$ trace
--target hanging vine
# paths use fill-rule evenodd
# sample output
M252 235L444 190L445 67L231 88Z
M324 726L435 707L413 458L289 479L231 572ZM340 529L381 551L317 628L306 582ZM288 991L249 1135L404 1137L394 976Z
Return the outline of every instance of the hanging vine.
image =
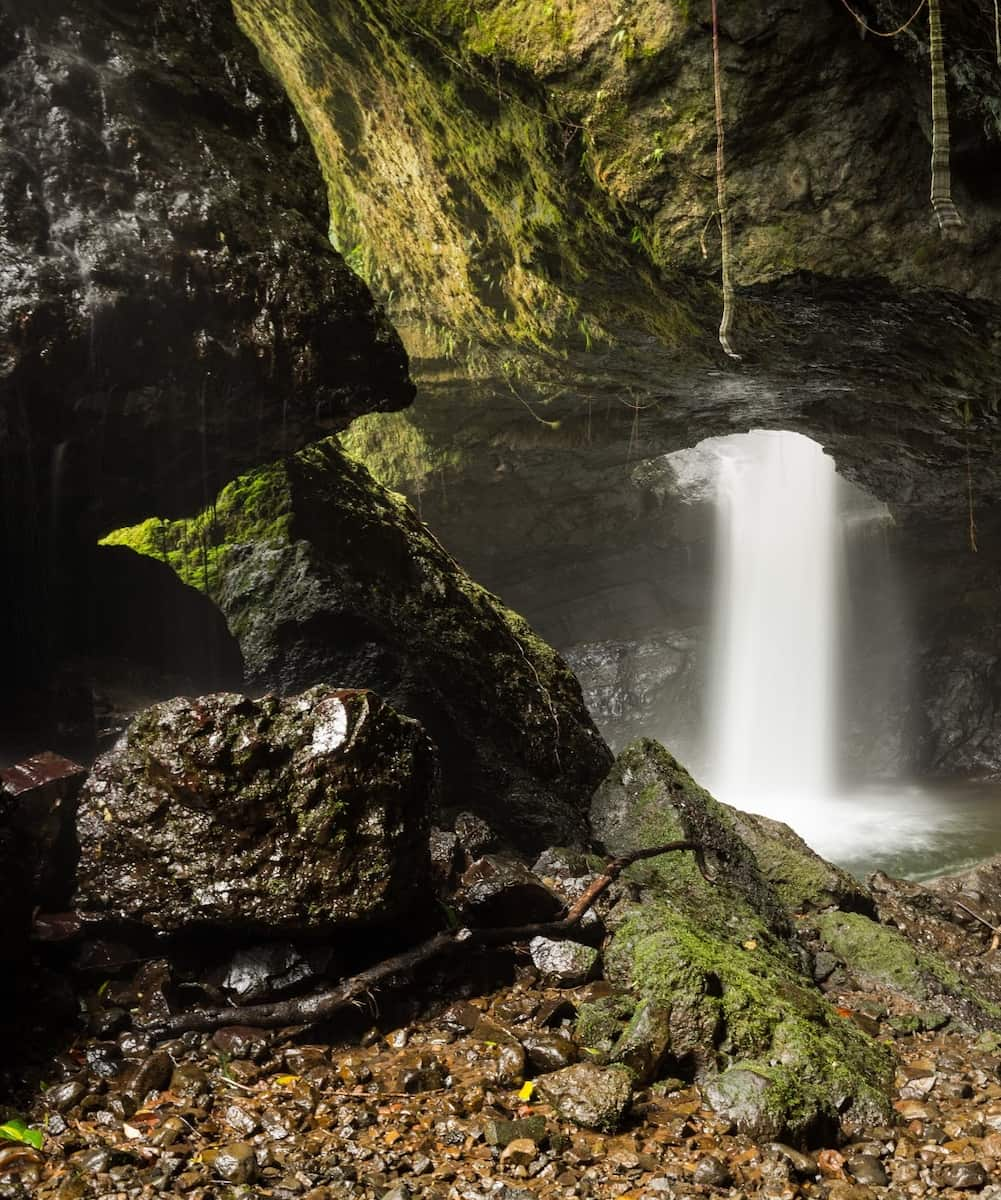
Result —
M942 232L962 227L963 221L951 197L950 138L941 20L938 0L928 0L931 74L932 151L931 162L931 202Z
M994 0L995 38L995 49L997 66L1001 67L1001 9L999 9L999 0Z
M718 335L720 344L727 355L736 359L740 357L732 348L729 338L733 317L734 291L732 280L731 245L731 230L726 198L726 187L724 145L724 125L722 99L717 0L711 0L714 92L716 133L716 177L717 209L721 233L722 313Z

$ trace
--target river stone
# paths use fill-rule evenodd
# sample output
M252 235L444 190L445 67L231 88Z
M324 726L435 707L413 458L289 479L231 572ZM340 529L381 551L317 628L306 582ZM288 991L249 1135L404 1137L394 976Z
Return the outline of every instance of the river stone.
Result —
M523 1033L518 1031L529 1065L540 1073L552 1072L570 1065L578 1058L578 1048L569 1038L554 1032L529 1029Z
M541 974L544 986L567 988L576 987L585 983L597 973L600 955L594 947L568 940L558 940L542 937L535 937L530 942L529 949L533 964L537 967Z
M229 1183L237 1185L251 1183L257 1176L257 1164L254 1149L249 1143L239 1142L208 1149L202 1152L202 1161L209 1166L215 1176Z
M629 1067L640 1083L649 1083L657 1078L670 1046L670 1014L668 1010L645 999L636 1006L628 1025L615 1045L612 1052L613 1060Z
M848 1159L846 1163L847 1169L853 1180L866 1185L882 1187L889 1185L889 1178L878 1156L871 1154L860 1154Z
M952 1188L959 1190L979 1191L990 1181L983 1166L977 1161L948 1164L943 1164L934 1168L932 1172L934 1181L939 1187Z
M418 723L395 712L372 693L317 687L297 697L253 699L228 693L172 701L151 707L136 718L123 742L97 762L81 796L77 825L81 851L76 908L168 932L199 925L267 931L319 932L411 916L426 894L429 877L428 815L436 778L433 750Z
M628 1069L620 1066L604 1067L589 1063L579 1063L540 1077L537 1082L537 1087L544 1100L552 1105L560 1117L586 1128L612 1131L620 1124L632 1095L632 1076Z
M462 877L460 890L456 896L456 903L464 919L479 926L488 927L514 926L555 920L564 904L543 882L517 859L492 854L474 862Z
M739 1133L743 1133L760 1140L776 1138L784 1127L782 1109L775 1101L772 1082L767 1076L751 1068L738 1066L729 1069L711 1081L704 1090L709 1103L723 1118L730 1121Z

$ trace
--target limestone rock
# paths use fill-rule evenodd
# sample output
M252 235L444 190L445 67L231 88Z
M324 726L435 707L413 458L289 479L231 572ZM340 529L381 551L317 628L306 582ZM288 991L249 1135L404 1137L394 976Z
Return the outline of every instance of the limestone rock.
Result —
M372 693L316 688L297 697L253 699L226 693L159 704L137 716L122 744L98 761L83 791L77 825L81 851L76 907L166 932L199 925L278 931L315 932L391 920L412 912L421 901L429 879L428 814L436 779L433 751L418 723L399 715Z

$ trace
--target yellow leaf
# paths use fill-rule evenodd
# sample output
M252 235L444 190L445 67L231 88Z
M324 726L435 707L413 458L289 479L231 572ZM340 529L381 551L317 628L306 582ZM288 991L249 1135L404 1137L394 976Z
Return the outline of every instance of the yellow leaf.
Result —
M276 1076L276 1083L280 1086L286 1087L291 1085L300 1079L300 1076L293 1074L283 1074Z
M518 1098L523 1101L527 1101L530 1100L535 1089L535 1084L531 1081L526 1081L518 1092Z

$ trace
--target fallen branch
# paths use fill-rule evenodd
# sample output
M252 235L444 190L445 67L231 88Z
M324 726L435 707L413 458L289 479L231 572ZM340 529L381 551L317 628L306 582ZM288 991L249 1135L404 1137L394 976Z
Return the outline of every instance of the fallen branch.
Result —
M342 1009L360 1005L375 987L390 985L395 976L409 976L414 969L430 961L453 953L482 947L515 944L537 937L560 938L573 932L589 909L627 867L637 862L675 851L692 850L702 876L711 882L700 845L687 840L679 840L612 858L599 875L557 921L509 927L478 929L467 928L439 933L415 947L384 960L328 989L311 995L244 1007L196 1008L139 1026L159 1035L174 1034L189 1030L208 1031L235 1024L266 1028L294 1025L309 1026L328 1019Z

